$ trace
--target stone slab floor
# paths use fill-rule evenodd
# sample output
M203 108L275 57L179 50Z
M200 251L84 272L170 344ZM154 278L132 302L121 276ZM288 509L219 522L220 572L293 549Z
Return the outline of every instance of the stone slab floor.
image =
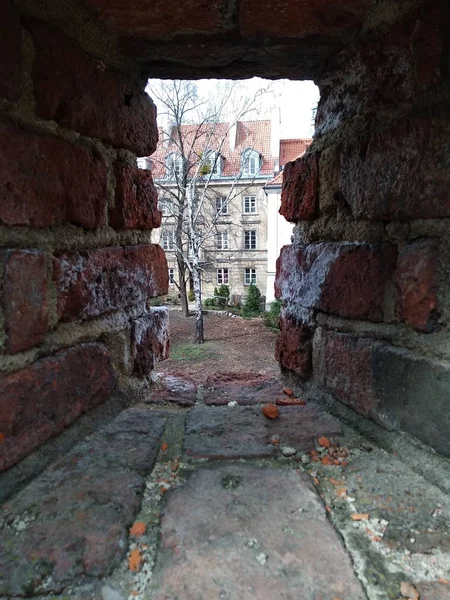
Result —
M313 403L288 405L292 400L277 380L256 374L251 377L220 376L202 385L162 375L147 402L124 412L103 429L83 441L0 508L0 597L99 600L368 600L409 598L424 600L450 600L450 498L445 491L448 481L439 486L439 466L430 479L417 469L324 412ZM270 419L263 415L260 401L281 404L277 418ZM414 449L418 463L428 461L427 449ZM439 458L443 475L448 471L448 460Z

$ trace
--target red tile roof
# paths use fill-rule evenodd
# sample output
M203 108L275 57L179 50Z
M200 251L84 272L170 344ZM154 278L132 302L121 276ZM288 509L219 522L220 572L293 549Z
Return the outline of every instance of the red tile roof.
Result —
M250 148L260 153L262 157L262 165L259 175L265 175L269 176L274 172L275 158L271 156L271 123L268 119L258 121L240 121L236 123L235 142L232 148L230 123L206 123L199 125L182 125L180 129L181 137L184 149L184 154L194 168L198 163L198 156L208 149L219 152L223 158L222 176L232 177L239 174L241 167L242 153ZM165 139L161 128L157 150L150 158L153 164L152 171L155 178L164 178L166 157L173 152L180 154L180 143L178 136L177 128L173 126L169 140Z
M281 168L288 162L290 162L301 156L312 142L312 139L308 138L303 139L284 139L280 140L279 163Z

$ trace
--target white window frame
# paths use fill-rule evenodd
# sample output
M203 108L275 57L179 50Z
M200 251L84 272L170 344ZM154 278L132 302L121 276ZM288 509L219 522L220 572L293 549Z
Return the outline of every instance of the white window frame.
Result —
M175 278L175 269L173 268L168 268L169 281L169 285L174 285L175 283L174 276Z
M226 229L225 231L221 231L216 234L216 249L221 250L225 250L229 249L228 232Z
M242 156L242 170L244 175L249 176L254 176L258 174L261 168L261 158L260 154L256 151L252 149L247 149Z
M243 201L243 213L246 214L257 214L257 197L252 195L253 196L244 196Z
M248 230L244 231L244 249L247 250L256 250L257 248L257 231L255 230Z
M169 251L175 250L175 246L174 231L169 229L166 229L161 232L160 243L161 246L164 250Z
M165 160L166 168L166 178L173 180L178 180L182 174L183 170L183 157L175 152L170 153L172 154L167 155Z
M221 284L228 285L229 283L229 269L227 268L218 268L216 274L216 280L218 285L223 285Z
M227 215L228 213L228 206L227 197L225 196L217 196L216 199L216 215Z
M257 272L256 268L245 268L244 271L244 285L249 286L252 282L255 286L257 283Z
M166 197L159 200L158 204L158 208L163 216L173 216L173 200L169 198Z

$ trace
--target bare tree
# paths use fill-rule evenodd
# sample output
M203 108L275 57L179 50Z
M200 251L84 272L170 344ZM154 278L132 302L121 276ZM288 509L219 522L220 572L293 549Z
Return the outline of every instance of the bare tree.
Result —
M174 246L179 278L176 283L180 293L183 314L188 315L188 302L186 285L189 278L193 281L196 320L195 339L197 343L204 343L201 278L202 274L202 253L210 240L217 234L217 225L219 214L216 203L215 178L225 143L229 143L230 132L238 121L257 111L259 98L268 90L264 87L251 97L240 94L240 84L236 82L218 83L215 97L205 100L199 98L195 83L187 81L158 81L150 84L152 94L164 108L160 115L160 151L153 155L155 183L163 193L165 200L165 214L174 224ZM225 197L221 198L222 208L226 207L243 192L237 188L246 166L244 160L238 164Z

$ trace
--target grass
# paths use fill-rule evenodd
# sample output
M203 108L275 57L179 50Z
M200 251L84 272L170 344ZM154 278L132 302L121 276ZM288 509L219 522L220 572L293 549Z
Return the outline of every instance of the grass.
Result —
M215 357L215 353L211 351L207 343L202 344L188 343L183 343L172 347L170 353L170 358L174 360L183 361L188 361L203 360Z

